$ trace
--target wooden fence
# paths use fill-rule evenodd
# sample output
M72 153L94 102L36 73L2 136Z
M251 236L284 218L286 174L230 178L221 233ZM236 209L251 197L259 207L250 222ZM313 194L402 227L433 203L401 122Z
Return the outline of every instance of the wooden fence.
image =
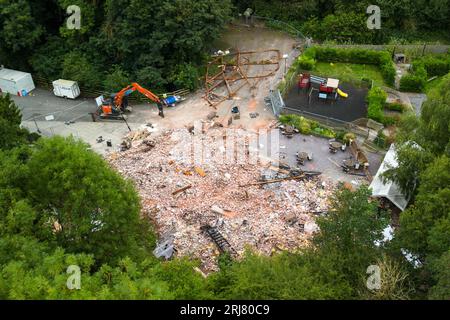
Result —
M80 87L81 96L87 98L95 98L101 95L110 94L102 89L89 88L81 86ZM49 90L53 90L53 86L51 81L41 76L33 75L33 79L36 86L43 89ZM158 93L154 93L161 97L165 95L169 96L173 95L184 96L188 95L191 91L187 89L180 89L175 91L170 92ZM146 98L138 95L129 97L129 101L134 102L138 102L145 101Z

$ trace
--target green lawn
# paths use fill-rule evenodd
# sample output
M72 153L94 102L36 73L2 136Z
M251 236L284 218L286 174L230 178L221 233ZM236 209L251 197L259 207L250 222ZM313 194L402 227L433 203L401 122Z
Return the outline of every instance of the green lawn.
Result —
M344 82L354 82L358 83L361 79L366 78L373 80L375 85L380 86L388 86L385 82L377 66L371 65L358 64L342 63L335 63L331 64L326 62L317 62L316 66L312 72L314 74L319 76L336 78Z

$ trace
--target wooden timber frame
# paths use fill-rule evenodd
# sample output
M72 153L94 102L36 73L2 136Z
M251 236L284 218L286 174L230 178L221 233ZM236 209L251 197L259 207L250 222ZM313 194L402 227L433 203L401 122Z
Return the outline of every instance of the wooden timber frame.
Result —
M227 99L232 99L240 89L247 85L251 85L249 79L255 79L259 80L274 75L280 69L281 53L278 49L268 49L270 50L252 51L239 51L225 55L217 56L211 61L207 65L205 80L205 92L204 99L208 102L210 106L215 107ZM248 75L248 70L250 66L264 66L266 65L273 65L274 69L265 74ZM250 62L250 57L260 54L271 53L275 53L275 59ZM226 89L225 95L218 92L224 85ZM219 71L211 75L211 70L219 68Z

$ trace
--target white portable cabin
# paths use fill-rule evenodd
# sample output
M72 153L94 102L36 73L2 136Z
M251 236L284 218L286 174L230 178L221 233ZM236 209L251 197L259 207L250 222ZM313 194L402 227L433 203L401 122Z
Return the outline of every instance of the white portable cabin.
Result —
M13 94L13 95L24 96L28 95L35 87L31 74L29 73L8 69L1 67L0 70L0 91L3 92Z
M73 99L77 98L80 94L80 90L78 85L77 82L68 80L58 79L60 80L57 80L53 81L53 91L56 96Z

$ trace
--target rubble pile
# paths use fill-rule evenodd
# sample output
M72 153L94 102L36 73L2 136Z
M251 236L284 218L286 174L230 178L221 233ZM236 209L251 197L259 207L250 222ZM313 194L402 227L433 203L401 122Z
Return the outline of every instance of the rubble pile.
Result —
M170 234L177 255L199 258L202 262L202 270L208 272L217 270L217 259L219 249L208 235L201 228L205 226L212 226L226 239L238 257L242 256L247 245L261 253L269 255L278 250L288 250L293 251L306 245L317 227L314 222L315 216L329 209L329 198L335 188L332 182L324 181L317 177L306 180L290 180L259 186L245 186L269 176L279 176L272 163L240 164L217 161L206 161L201 164L194 164L189 154L180 152L176 148L186 148L194 136L184 129L182 134L177 131L170 131L153 138L149 133L139 135L140 141L134 140L130 149L111 155L108 160L120 173L134 181L142 199L143 214L154 222L161 237ZM220 140L223 129L214 128L201 135L204 145L212 145ZM245 141L245 147L249 147L250 141Z

